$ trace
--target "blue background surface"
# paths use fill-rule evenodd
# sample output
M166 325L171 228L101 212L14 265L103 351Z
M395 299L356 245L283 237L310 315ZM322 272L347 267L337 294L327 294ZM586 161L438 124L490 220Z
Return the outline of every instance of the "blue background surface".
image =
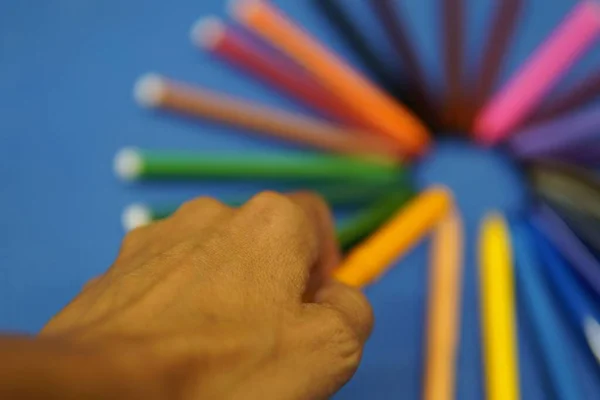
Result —
M131 97L133 83L140 74L152 71L269 104L284 104L288 109L305 110L196 50L187 39L190 27L198 17L210 14L224 15L225 3L221 0L0 0L0 239L0 330L35 332L79 291L85 281L103 272L113 260L123 233L119 220L123 207L132 202L176 202L203 193L218 195L253 190L260 186L182 185L124 185L112 173L112 157L123 146L237 151L291 151L286 147L256 139L227 128L181 120L140 110ZM427 272L427 242L399 264L385 279L367 290L376 310L377 326L366 351L364 362L357 376L336 398L345 399L416 399L420 396ZM443 181L457 190L468 233L460 355L458 362L458 399L481 399L483 393L479 337L475 255L478 223L484 209L491 206L516 213L521 194L510 164L498 154L490 156L449 143L418 169L420 183ZM574 0L532 0L527 3L503 76L516 68L573 5ZM442 90L438 0L400 1L434 89ZM519 310L519 329L523 399L552 399L548 379L544 373L527 317ZM277 1L278 5L335 50L358 66L358 61L309 1ZM576 369L587 399L598 398L600 377L596 364L573 331L565 324L566 345L572 350L573 361L564 367ZM492 0L469 0L466 54L472 63L477 59ZM363 0L343 0L392 70L398 66ZM586 71L599 67L600 55L596 49L567 78L563 86ZM482 167L477 176L472 175L475 165ZM498 174L491 180L485 173Z

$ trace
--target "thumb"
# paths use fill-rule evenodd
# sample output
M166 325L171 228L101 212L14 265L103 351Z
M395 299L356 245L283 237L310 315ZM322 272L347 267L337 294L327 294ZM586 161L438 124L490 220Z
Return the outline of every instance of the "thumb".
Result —
M374 323L374 318L371 306L365 295L361 291L334 280L331 280L321 287L315 296L315 302L328 308L335 312L346 322L347 326L363 344L367 341L372 331Z

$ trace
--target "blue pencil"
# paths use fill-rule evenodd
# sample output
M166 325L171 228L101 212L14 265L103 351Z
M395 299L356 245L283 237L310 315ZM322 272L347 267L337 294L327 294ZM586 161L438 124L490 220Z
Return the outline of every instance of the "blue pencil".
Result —
M591 301L572 274L571 270L564 260L547 240L541 232L537 231L537 244L546 273L568 310L569 317L581 333L598 362L600 363L600 325L591 305Z
M536 336L543 354L544 364L555 392L555 399L560 400L575 400L581 398L575 377L568 361L569 357L563 344L565 340L560 331L560 323L552 307L550 293L543 283L543 279L540 269L539 261L534 251L534 244L530 228L524 223L511 224L512 239L515 256L516 274L519 288L523 294L523 298L528 315L534 326Z

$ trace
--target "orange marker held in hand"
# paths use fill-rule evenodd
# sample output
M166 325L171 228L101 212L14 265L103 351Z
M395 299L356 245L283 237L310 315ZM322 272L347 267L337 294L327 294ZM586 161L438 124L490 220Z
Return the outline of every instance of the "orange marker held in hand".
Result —
M361 245L354 250L334 273L334 277L341 282L354 287L364 287L379 277L397 260L407 253L421 240L446 216L453 206L453 199L449 190L443 187L432 187L414 199L394 217Z

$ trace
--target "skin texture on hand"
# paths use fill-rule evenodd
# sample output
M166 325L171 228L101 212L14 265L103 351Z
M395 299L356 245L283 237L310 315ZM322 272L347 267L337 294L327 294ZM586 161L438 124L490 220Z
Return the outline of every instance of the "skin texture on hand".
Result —
M116 261L104 275L90 282L76 298L43 329L39 340L66 342L71 350L80 355L82 349L100 349L103 358L117 358L113 362L142 389L158 399L326 399L342 387L353 375L359 364L364 344L371 332L373 321L371 308L362 293L327 278L340 260L331 216L324 202L311 194L302 193L286 196L267 192L258 195L239 209L230 208L212 199L200 198L185 204L171 217L131 232L126 236ZM126 385L108 385L111 398L134 398Z

